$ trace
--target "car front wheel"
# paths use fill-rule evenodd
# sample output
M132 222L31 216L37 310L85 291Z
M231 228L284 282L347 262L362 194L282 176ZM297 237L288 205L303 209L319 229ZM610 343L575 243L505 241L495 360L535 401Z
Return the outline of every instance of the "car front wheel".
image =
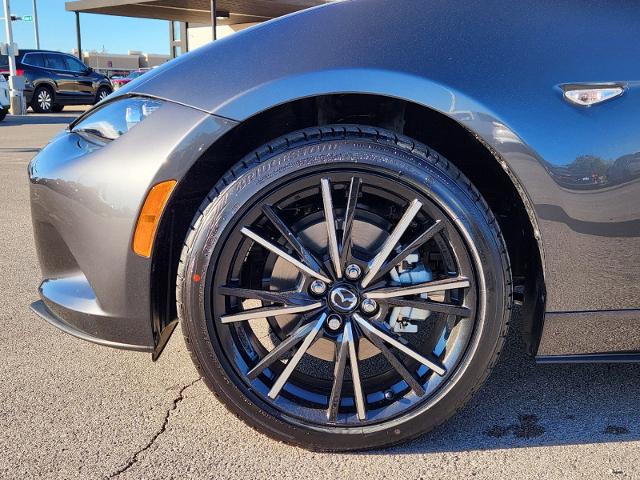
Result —
M301 131L279 139L250 154L230 170L208 195L185 241L177 281L178 311L187 345L207 385L233 413L258 430L278 440L315 450L357 450L388 446L411 439L439 425L463 406L490 373L504 342L512 303L511 276L507 253L497 222L479 193L453 165L426 146L384 130L358 126L337 125Z

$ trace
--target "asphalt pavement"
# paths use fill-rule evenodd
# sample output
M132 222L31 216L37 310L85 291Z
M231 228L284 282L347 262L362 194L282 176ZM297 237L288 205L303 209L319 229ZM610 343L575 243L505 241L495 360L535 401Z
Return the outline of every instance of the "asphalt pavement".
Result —
M154 365L149 354L119 351L83 342L55 330L27 309L36 298L40 274L32 238L26 166L36 152L80 111L52 115L7 117L0 127L0 479L48 478L199 479L441 479L623 479L640 478L640 365L592 365L538 366L522 352L520 339L515 331L492 377L466 408L445 425L411 443L390 450L353 454L318 454L283 445L262 436L234 418L210 393L194 369L178 328L160 360Z

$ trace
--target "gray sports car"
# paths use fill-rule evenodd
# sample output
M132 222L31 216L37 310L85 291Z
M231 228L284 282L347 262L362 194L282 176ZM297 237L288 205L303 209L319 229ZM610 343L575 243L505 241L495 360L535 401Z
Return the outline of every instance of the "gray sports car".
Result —
M640 10L633 1L452 2L448 0L367 0L338 2L278 19L200 48L138 78L80 117L35 157L29 168L33 222L43 278L35 311L52 325L83 339L113 347L150 352L156 360L179 322L197 368L209 387L231 412L271 437L312 450L349 450L387 446L412 438L440 424L464 405L492 371L508 333L524 337L528 351L541 362L639 361L640 357L640 61ZM514 304L520 304L525 320L519 332L507 332Z

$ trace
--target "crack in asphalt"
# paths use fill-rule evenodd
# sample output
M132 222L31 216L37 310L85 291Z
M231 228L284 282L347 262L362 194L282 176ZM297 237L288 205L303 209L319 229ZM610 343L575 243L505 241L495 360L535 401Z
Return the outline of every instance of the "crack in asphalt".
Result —
M170 408L166 411L164 419L160 429L156 432L145 446L138 450L128 459L127 463L106 478L111 479L117 478L120 475L128 470L138 462L139 455L148 450L166 430L170 418L173 411L177 409L178 404L184 400L184 391L196 384L202 378L199 378L184 386L179 390L178 394L174 399Z

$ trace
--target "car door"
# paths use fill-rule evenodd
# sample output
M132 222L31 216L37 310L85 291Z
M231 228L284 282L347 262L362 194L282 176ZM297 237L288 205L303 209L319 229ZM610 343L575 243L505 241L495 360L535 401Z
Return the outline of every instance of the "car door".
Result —
M57 87L56 96L70 100L75 98L78 93L76 85L76 78L73 72L68 71L68 68L63 55L55 53L46 53L44 55L46 68L50 72L52 80L56 83Z
M74 75L75 91L76 95L81 99L83 99L88 104L93 102L93 97L95 97L94 84L94 76L89 68L83 63L76 58L70 55L65 55L64 59L67 65L67 69Z

